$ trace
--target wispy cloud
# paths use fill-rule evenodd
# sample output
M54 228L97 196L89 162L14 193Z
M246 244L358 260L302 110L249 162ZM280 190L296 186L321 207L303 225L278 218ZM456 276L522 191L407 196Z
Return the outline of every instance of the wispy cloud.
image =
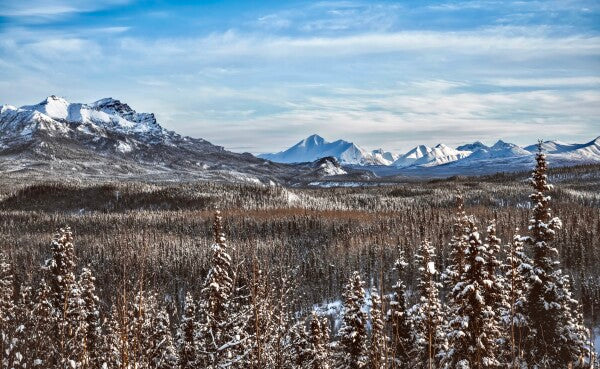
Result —
M89 12L116 5L126 4L130 0L116 0L102 1L80 0L76 2L61 0L30 0L26 1L16 0L5 0L0 8L0 16L4 17L33 18L28 20L34 22L38 22L72 14Z
M0 14L4 23L0 31L0 101L19 105L35 102L52 93L85 103L108 95L125 100L140 111L154 112L165 127L231 147L256 152L279 150L314 131L333 139L342 138L354 140L370 148L380 147L402 151L417 143L462 143L476 139L505 138L521 144L533 142L540 133L550 132L565 140L585 140L597 134L600 117L600 27L594 21L600 13L600 5L590 0L527 2L476 1L425 3L400 3L352 1L260 5L237 13L235 7L205 10L200 6L128 4L127 12L110 12L127 1L99 2L84 0L75 9L70 2L57 0L7 1Z

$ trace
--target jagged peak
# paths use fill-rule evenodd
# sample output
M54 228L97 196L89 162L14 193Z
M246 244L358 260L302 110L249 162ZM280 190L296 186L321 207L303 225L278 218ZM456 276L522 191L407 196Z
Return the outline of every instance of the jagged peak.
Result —
M303 140L298 144L303 145L321 145L325 143L325 139L317 134L312 134Z
M67 105L70 103L65 99L61 97L59 97L55 95L50 95L39 104L42 105L54 103L59 103Z
M4 104L0 109L0 114L1 114L7 111L15 111L18 109L15 106L7 104Z
M133 113L135 112L129 105L111 97L107 97L96 101L90 104L94 109L99 110L103 110L108 109L121 114L126 113Z
M510 143L508 143L500 139L490 148L495 149L497 149L510 147L514 147L517 145Z

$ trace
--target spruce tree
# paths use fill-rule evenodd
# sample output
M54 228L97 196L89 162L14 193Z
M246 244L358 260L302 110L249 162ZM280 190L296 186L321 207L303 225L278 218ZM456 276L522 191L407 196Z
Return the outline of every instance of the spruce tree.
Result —
M95 293L95 278L89 268L83 268L81 274L79 283L81 287L83 304L84 304L84 320L86 324L84 336L85 342L85 352L83 368L100 368L102 355L99 349L101 346L101 330L100 313L98 309L98 297Z
M289 340L290 344L287 348L287 353L285 362L287 367L298 368L304 368L310 363L309 348L309 343L308 336L304 327L304 321L300 320L296 320L289 330Z
M13 340L16 327L14 296L14 277L11 270L11 265L6 260L4 253L0 252L0 351L0 363L4 367L8 367L12 365L12 353L14 344Z
M31 333L33 328L32 321L32 313L34 309L33 302L32 288L29 286L21 285L15 305L14 315L15 319L15 323L13 326L13 335L10 354L8 355L10 367L15 369L20 368L29 368L33 366L32 356L31 354L33 338L35 337L36 333Z
M189 291L186 295L183 315L181 321L177 336L177 342L179 353L179 358L178 367L182 369L193 369L198 367L198 324L196 320L197 319L196 304Z
M328 323L326 319L321 319L314 311L308 319L308 331L306 334L306 344L305 353L306 361L302 368L307 369L330 369L329 360L328 343L329 345Z
M356 270L351 276L345 288L343 296L344 300L344 312L342 326L338 332L339 340L339 345L336 360L335 369L358 369L366 367L367 361L367 319L366 315L362 310L365 300L364 283Z
M419 273L418 280L418 285L419 299L418 303L411 308L410 313L414 325L417 368L428 369L437 368L440 360L447 348L447 343L444 334L445 321L441 303L439 297L439 291L440 283L436 281L437 272L434 260L435 255L433 247L428 240L424 240L421 244L415 258Z
M391 328L390 353L392 363L391 368L408 369L413 358L414 350L414 335L412 323L408 311L406 292L406 287L402 279L402 272L407 265L402 251L401 250L399 256L395 263L394 267L398 274L398 278L396 282L392 287L392 297L387 315Z
M247 346L248 337L246 328L250 315L246 299L242 294L237 295L234 284L235 276L231 258L227 251L228 247L222 228L222 220L220 212L216 211L213 228L215 241L212 246L211 265L202 291L200 330L200 344L203 348L199 354L200 365L206 368L217 368L225 366L234 367L241 367L250 350Z
M531 262L527 255L523 252L523 238L519 233L518 227L512 241L509 245L506 261L502 268L505 280L505 307L501 314L501 322L505 329L505 340L501 347L503 347L503 361L507 363L510 368L520 368L523 355L523 342L524 334L528 322L524 311L525 307L525 285L524 276L531 270Z
M386 358L387 360L387 342L388 340L386 336L385 327L382 310L382 303L378 293L374 287L371 291L371 307L370 311L371 319L371 334L369 348L368 369L382 369L387 367Z
M51 291L51 300L55 321L54 333L50 339L55 339L57 354L52 357L55 366L80 366L86 349L84 345L85 327L85 313L80 288L75 278L75 269L76 265L72 234L69 227L60 230L54 237L51 244L52 258L46 262L46 268L49 272L49 284Z
M105 323L106 330L103 336L102 343L102 368L119 368L126 367L128 348L127 349L126 328L121 323L121 318L119 314L119 310L116 305L113 305L111 312Z
M178 360L170 329L169 317L164 307L160 306L153 311L152 318L152 322L149 337L149 348L147 356L150 368L157 369L175 369L177 364Z
M35 300L31 314L31 328L32 335L29 339L29 353L33 366L52 367L56 367L55 360L61 353L57 344L56 330L57 318L53 304L52 295L52 291L49 285L42 279L36 292Z
M262 368L271 365L273 360L272 353L272 346L276 338L275 325L276 322L272 319L274 312L271 305L271 299L269 287L266 279L259 267L256 257L254 257L252 267L252 276L250 292L250 300L251 308L249 324L249 343L251 347L251 351L249 359L251 368Z
M527 328L525 344L526 361L530 368L553 368L566 367L575 363L583 350L578 335L573 333L577 328L570 325L573 319L572 315L565 302L565 296L570 294L561 271L558 267L558 250L551 245L557 231L561 229L562 223L558 217L553 217L550 207L551 197L546 193L553 188L547 181L547 161L540 142L536 156L536 167L532 175L531 184L535 192L529 196L533 206L533 216L529 222L530 235L524 240L530 249L533 256L533 265L526 277L527 289L527 297L525 310L529 323Z
M497 351L496 340L500 333L498 325L491 301L486 301L486 296L490 295L489 291L492 287L492 282L489 277L487 261L485 257L486 250L480 238L479 233L471 218L469 225L469 243L465 255L465 268L460 280L452 290L453 298L457 305L457 309L452 311L453 315L449 323L449 349L444 360L445 367L455 369L470 368L482 369L495 368L500 364L497 358Z
M442 276L442 280L450 291L461 279L461 275L464 270L464 265L465 253L468 246L468 233L469 219L464 209L464 202L462 194L457 190L456 201L456 213L454 217L454 223L452 229L452 238L448 245L450 251L447 262L448 264ZM453 305L452 297L449 298L449 304Z
M483 246L483 256L486 265L487 277L489 281L488 285L485 290L486 294L485 299L492 307L494 313L498 319L499 319L506 304L504 290L505 292L505 279L501 272L502 266L502 262L497 258L501 250L501 239L497 236L496 225L496 220L491 221L486 230L486 235L485 242Z

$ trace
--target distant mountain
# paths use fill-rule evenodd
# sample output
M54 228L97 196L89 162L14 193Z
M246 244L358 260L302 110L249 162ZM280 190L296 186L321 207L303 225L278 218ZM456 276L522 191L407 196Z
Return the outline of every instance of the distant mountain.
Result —
M570 144L559 141L546 141L542 143L542 148L545 153L552 155L556 155L565 154L570 157L584 159L594 159L600 156L600 136L589 142L582 144ZM537 144L526 146L524 149L534 154L538 149Z
M489 149L489 147L479 141L469 144L467 144L456 147L456 150L461 151L469 151L473 152L478 150L481 149Z
M534 154L537 150L537 145L530 145L523 148L501 140L488 149L482 148L463 159L425 171L421 170L418 175L438 176L490 174L500 172L510 172L530 170L535 164ZM600 136L594 140L584 144L568 144L555 141L548 141L541 144L551 167L570 166L584 164L600 164Z
M241 154L228 151L203 139L183 136L163 128L152 113L138 113L125 103L112 98L106 98L88 104L72 103L53 95L36 104L17 107L5 105L0 108L0 172L7 175L29 178L76 180L83 177L106 178L133 178L168 181L194 179L220 180L234 182L301 184L330 177L337 181L372 180L377 176L432 176L469 175L519 171L533 168L536 145L522 147L500 140L492 146L487 146L479 141L454 148L441 144L431 147L420 145L401 156L380 149L368 151L351 142L340 140L329 142L317 135L310 136L285 151L274 154L264 154L258 158L248 153ZM600 137L589 142L581 144L569 144L558 141L546 141L541 144L551 166L567 166L600 162Z
M531 153L516 145L511 143L507 143L499 139L493 146L489 147L482 147L475 150L467 157L464 160L464 162L473 161L484 159L503 158L508 158L531 155Z
M373 150L371 153L376 161L384 165L390 165L397 160L400 156L399 154L395 154L390 152L387 152L380 148L380 149Z
M472 152L468 151L460 151L449 147L443 144L439 144L432 148L425 145L419 145L397 159L392 165L399 168L405 168L415 166L429 167L444 164L465 158Z
M259 159L249 154L233 153L200 138L185 137L161 127L152 113L136 113L129 105L115 99L105 98L89 104L71 103L62 98L52 95L38 104L19 107L4 105L0 110L0 172L17 174L37 174L45 178L53 175L68 179L83 176L109 177L122 176L146 177L156 179L175 180L179 178L204 178L251 182L275 180L285 181L296 177L301 169Z
M327 156L336 158L342 164L367 165L388 165L390 161L384 156L392 157L390 153L379 152L376 154L365 150L351 142L340 140L332 142L327 141L319 135L313 134L286 150L276 153L270 153L258 155L258 157L280 163L296 163L311 162Z

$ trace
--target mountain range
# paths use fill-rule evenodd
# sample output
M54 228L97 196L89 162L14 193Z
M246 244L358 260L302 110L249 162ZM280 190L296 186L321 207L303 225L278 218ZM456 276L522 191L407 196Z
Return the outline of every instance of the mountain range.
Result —
M218 180L240 182L298 184L330 177L346 181L371 180L377 176L411 175L436 177L459 174L482 174L530 169L533 164L536 145L521 147L500 140L491 146L476 142L454 148L441 144L431 147L420 144L402 155L380 149L369 151L351 142L340 140L329 142L315 134L278 153L255 156L249 153L237 153L228 151L203 139L184 136L163 128L152 113L138 113L125 103L113 98L106 98L90 103L71 103L62 98L52 95L37 104L18 107L3 105L0 109L0 173L26 178L58 178L65 180L83 178L133 178L166 181L189 179ZM553 166L560 166L593 163L600 163L600 138L581 144L569 144L558 141L545 141L542 146Z
M317 135L312 135L284 151L273 154L263 154L258 156L277 162L294 163L312 160L325 156L335 157L341 164L353 167L364 167L380 175L409 174L451 175L456 174L480 174L505 171L512 171L530 168L534 160L534 155L537 150L537 144L522 147L499 140L493 146L488 146L478 141L453 148L441 143L433 147L419 145L401 155L396 154L379 149L371 152L351 142L340 140L331 143ZM546 141L542 143L542 148L554 165L563 166L582 164L600 163L600 136L594 140L581 144L568 144L557 141ZM385 154L385 160L374 160L375 152Z
M297 163L314 161L327 156L335 157L341 164L370 165L389 165L397 159L397 156L389 152L386 152L381 149L370 151L365 150L351 142L340 140L329 142L317 134L313 134L286 150L282 152L258 155L258 157L276 162L285 163Z
M242 154L230 152L203 139L187 137L162 128L152 113L138 113L125 103L111 98L102 99L89 104L71 103L62 98L52 95L37 104L19 107L5 105L0 108L0 172L14 176L69 179L85 177L112 178L121 177L171 181L186 178L210 179L270 183L270 181L285 183L291 179L295 180L312 171L313 167L285 165L257 158L249 153Z

